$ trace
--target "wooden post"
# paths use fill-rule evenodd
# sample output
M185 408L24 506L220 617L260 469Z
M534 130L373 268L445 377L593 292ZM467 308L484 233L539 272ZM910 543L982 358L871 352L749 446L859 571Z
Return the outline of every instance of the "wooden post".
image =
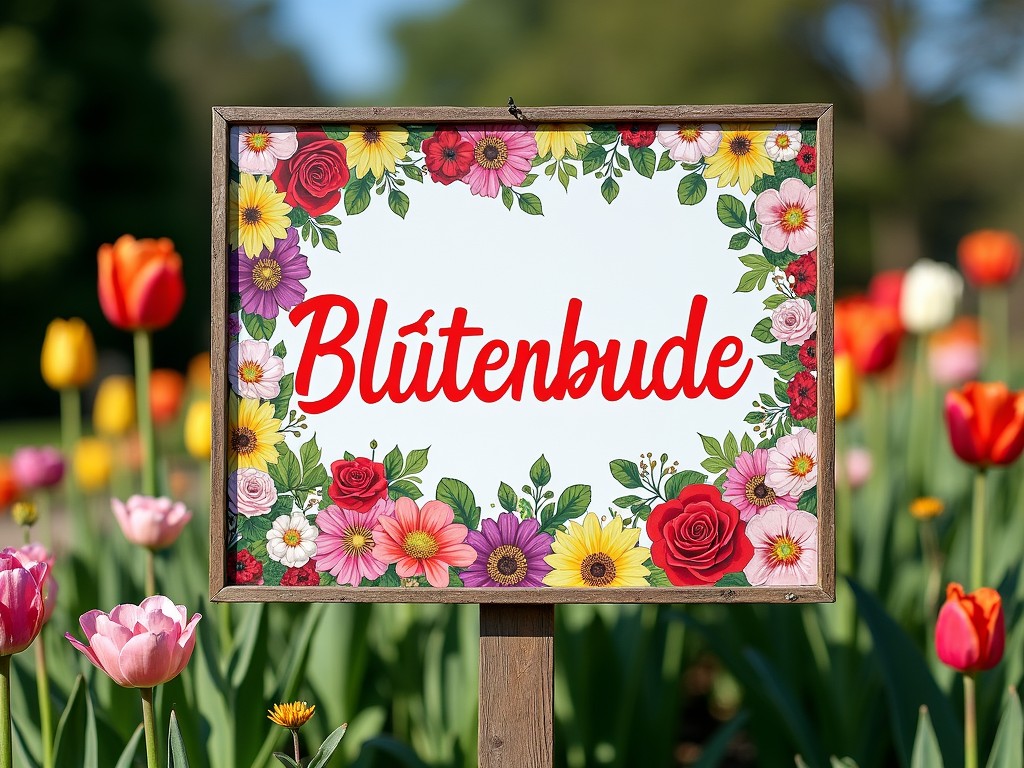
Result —
M554 604L480 604L480 674L478 754L480 768L549 768L553 767Z

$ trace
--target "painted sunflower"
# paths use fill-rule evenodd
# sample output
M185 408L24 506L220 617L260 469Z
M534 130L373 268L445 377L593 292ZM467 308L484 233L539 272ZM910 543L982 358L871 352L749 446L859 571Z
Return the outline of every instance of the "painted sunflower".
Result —
M276 446L285 438L279 430L282 422L274 416L274 406L269 402L261 403L255 399L243 398L239 400L231 397L228 439L230 451L230 469L254 468L266 473L268 464L276 464L279 456Z
M591 512L585 516L582 525L570 520L568 532L557 532L551 555L545 556L545 562L554 569L543 578L544 584L555 587L647 587L646 578L650 572L643 564L650 556L650 549L637 546L641 530L635 528L623 529L622 517L614 517L603 529L596 514Z
M716 152L707 159L707 166L704 172L705 178L718 178L718 187L734 186L738 183L742 193L747 194L757 176L774 175L774 166L765 147L769 131L754 130L745 125L727 127L722 133L721 141Z
M271 180L264 176L255 177L241 172L239 184L231 184L231 208L237 211L237 218L230 217L230 239L232 247L241 247L248 258L255 259L264 249L273 251L275 239L284 239L290 222L288 215L292 209L284 201L285 193L279 193Z
M587 135L588 126L583 124L561 123L554 124L539 124L535 132L535 137L537 145L537 152L540 157L544 157L550 152L553 159L558 160L567 155L574 158L578 158L578 148L587 144Z
M408 132L397 125L352 125L348 137L341 142L346 148L349 162L357 177L361 178L371 171L375 180L381 180L385 169L393 173L396 169L396 161L404 157L409 152L405 144L408 140Z

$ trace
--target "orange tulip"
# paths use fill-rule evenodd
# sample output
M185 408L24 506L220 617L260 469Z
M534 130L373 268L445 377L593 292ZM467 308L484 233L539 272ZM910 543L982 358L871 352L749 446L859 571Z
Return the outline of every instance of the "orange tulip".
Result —
M5 456L0 456L0 510L13 503L19 497L20 493L14 474L9 457Z
M108 320L117 327L126 330L155 330L167 326L176 316L182 304L184 296L181 261L172 241L166 238L137 240L130 235L123 235L112 245L104 244L98 250L98 290L101 307Z
M904 275L904 270L888 270L877 273L871 280L868 286L868 300L874 305L883 309L889 310L899 324L900 305Z
M1004 383L989 383L969 382L962 389L949 391L946 396L945 413L951 444L958 457L965 462L982 468L992 465L1012 464L1024 450L1024 392L1011 392Z
M836 337L842 337L842 343L849 352L858 373L863 374L879 373L889 368L896 360L902 335L898 314L891 310L875 304L863 297L859 296L838 300L835 305Z
M196 355L190 360L187 370L187 376L190 386L198 392L210 392L211 386L211 360L209 352L203 352Z
M950 583L947 587L947 600L940 610L935 628L935 644L938 657L944 663L962 673L971 674L992 668L998 664L1003 655L1005 643L1005 619L1000 595L996 590L985 587L966 595L960 583Z
M182 405L186 388L185 377L179 372L169 369L156 369L152 371L150 382L150 409L154 423L158 425L167 424L175 419Z
M1022 248L1020 240L1011 232L995 230L980 230L963 237L958 246L958 259L962 272L973 285L981 287L1005 284L1015 277L1021 266Z

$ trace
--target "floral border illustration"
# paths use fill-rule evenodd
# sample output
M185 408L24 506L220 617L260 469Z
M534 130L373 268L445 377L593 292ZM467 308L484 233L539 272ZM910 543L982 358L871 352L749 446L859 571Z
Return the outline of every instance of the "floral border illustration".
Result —
M229 259L228 583L234 585L426 587L643 587L815 585L818 579L816 330L817 244L816 133L814 124L504 124L416 125L234 126L231 132ZM710 181L756 195L749 210L738 196L720 194L716 216L731 233L727 249L744 252L737 292L762 294L765 314L749 334L759 342L779 346L758 359L775 374L773 390L759 395L742 428L719 437L699 434L706 457L697 469L683 469L665 453L611 459L608 470L626 492L603 511L593 510L589 484L551 487L552 468L543 454L532 464L519 491L503 480L497 489L498 518L483 518L474 490L453 476L441 479L427 501L420 474L428 467L429 448L379 451L376 440L363 452L325 458L303 415L293 408L294 380L285 343L274 340L278 316L303 301L310 272L304 246L339 251L340 215L358 216L380 197L400 219L409 213L415 184L466 184L479 200L499 199L512 215L543 215L542 176L569 192L584 175L600 178L599 192L608 205L654 174L680 174L676 195L681 205L701 205ZM639 545L642 526L651 540L650 548Z

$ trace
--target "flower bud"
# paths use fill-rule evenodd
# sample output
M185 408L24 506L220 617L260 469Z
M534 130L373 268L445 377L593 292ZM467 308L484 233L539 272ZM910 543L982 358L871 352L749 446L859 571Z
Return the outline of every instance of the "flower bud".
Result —
M20 501L13 504L11 512L12 519L18 526L32 526L38 521L38 514L36 505L30 502Z
M47 328L43 344L41 358L41 370L43 378L47 385L55 390L68 389L80 389L89 383L95 375L96 361L96 351L92 335L87 325L79 318L72 318L68 320L58 319L51 321Z
M935 629L935 644L938 657L942 662L962 673L971 674L992 668L998 664L1003 655L1006 635L1004 614L1000 595L996 590L985 587L966 595L960 583L950 583L947 588L947 600L940 610Z
M130 376L107 376L100 384L93 407L93 424L98 433L112 437L123 435L135 425L136 409L134 381Z

